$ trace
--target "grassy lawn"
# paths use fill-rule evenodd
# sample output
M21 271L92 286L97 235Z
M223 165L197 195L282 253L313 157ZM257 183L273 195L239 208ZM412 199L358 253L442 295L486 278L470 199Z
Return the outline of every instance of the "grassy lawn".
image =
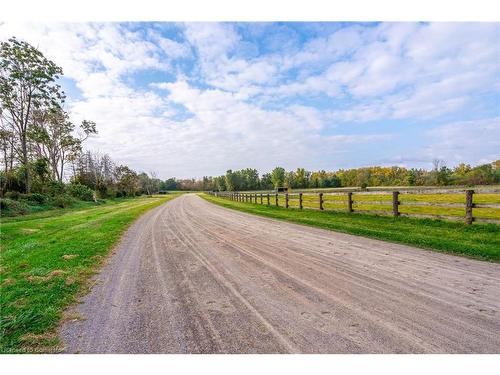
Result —
M465 208L455 207L448 207L438 204L454 203L465 204L465 194L449 193L451 194L413 194L402 194L398 197L401 203L399 207L399 212L406 214L437 215L453 216L463 218L465 214ZM392 194L373 194L365 195L358 193L353 193L353 209L363 211L385 211L388 213L392 212ZM347 211L347 198L346 194L336 195L329 195L325 193L323 196L325 210ZM477 218L492 219L500 220L500 208L473 208L473 216ZM500 204L500 194L489 194L479 193L474 195L473 202L480 204L486 203L495 204ZM319 209L319 196L316 194L303 194L303 207ZM299 202L297 193L291 193L289 196L289 207L299 207ZM413 202L426 202L435 204L435 206L413 206L404 204ZM285 199L283 194L279 194L278 201L280 206L285 206ZM271 204L275 205L275 197L272 193L270 197ZM377 200L380 204L363 203ZM260 196L258 193L258 202L260 202ZM264 196L264 202L266 202L266 196Z
M200 194L204 199L222 206L254 214L337 231L357 235L411 245L427 249L489 261L500 262L500 225L492 224L475 224L468 226L459 222L451 222L427 219L379 216L356 213L351 214L342 212L328 211L300 210L296 208L287 209L274 206L271 199L271 206L256 204L235 202L205 194Z
M31 352L52 352L60 350L60 342L56 332L65 308L76 301L77 296L86 290L90 276L97 271L103 260L129 225L141 214L177 196L172 195L108 201L104 204L96 206L91 204L70 209L52 210L18 217L2 218L1 225L1 265L0 280L1 284L0 303L1 310L0 333L0 353Z

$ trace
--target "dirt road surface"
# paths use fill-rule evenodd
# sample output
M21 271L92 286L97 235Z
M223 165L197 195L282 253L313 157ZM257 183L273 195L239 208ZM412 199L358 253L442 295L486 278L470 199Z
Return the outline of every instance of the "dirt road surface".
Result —
M500 264L493 264L259 217L223 208L207 202L195 195L183 195L145 214L130 229L96 280L91 292L75 310L83 318L65 323L61 330L67 352L92 353L438 353L500 353Z

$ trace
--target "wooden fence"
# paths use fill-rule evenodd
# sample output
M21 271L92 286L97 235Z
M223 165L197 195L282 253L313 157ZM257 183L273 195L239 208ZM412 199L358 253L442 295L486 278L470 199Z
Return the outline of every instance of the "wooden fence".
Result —
M475 222L484 222L500 224L500 188L481 188L479 189L428 189L364 191L308 192L279 193L273 192L208 192L208 194L238 202L242 202L266 205L272 205L287 208L326 210L350 212L357 212L397 216L405 216L451 220L462 220L469 225Z

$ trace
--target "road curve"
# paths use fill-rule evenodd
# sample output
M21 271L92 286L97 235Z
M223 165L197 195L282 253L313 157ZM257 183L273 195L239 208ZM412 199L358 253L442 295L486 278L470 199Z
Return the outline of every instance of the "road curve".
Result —
M61 329L66 352L75 353L438 353L500 353L500 264L487 263L250 215L216 206L195 195L183 195L145 214L128 231L99 275L91 291L75 309L84 318L66 322Z

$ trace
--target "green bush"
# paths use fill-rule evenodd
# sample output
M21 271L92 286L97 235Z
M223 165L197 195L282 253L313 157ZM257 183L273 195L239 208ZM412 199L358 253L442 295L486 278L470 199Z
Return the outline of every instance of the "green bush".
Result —
M17 191L9 191L5 193L5 198L6 198L14 200L18 200L20 196L20 193Z
M69 184L66 189L69 194L74 197L81 200L86 201L93 201L94 199L94 194L93 190L86 186L81 184Z
M20 200L28 202L30 204L38 205L42 204L46 202L46 196L42 194L38 193L30 193L26 194L20 194L19 197Z
M75 204L75 199L69 195L65 194L60 194L62 195L58 195L53 198L53 204L58 207L62 208L66 208L71 206L74 202Z
M50 181L47 186L47 191L50 196L54 197L65 194L65 184L61 182L57 181Z
M1 215L4 216L13 216L25 214L28 212L28 207L25 203L21 202L8 198L0 198L0 205Z
M38 193L32 193L31 196L30 201L34 203L40 204L44 204L46 202L47 198L45 195Z

